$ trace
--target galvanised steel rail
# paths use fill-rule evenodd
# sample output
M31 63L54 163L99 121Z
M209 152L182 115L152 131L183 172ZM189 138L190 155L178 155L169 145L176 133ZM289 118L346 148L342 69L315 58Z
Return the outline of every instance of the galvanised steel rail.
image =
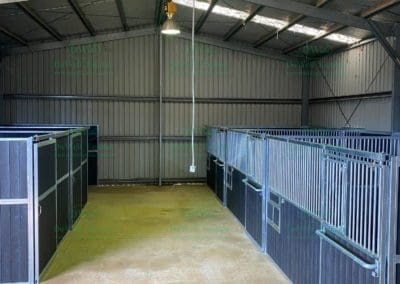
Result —
M365 151L377 153L383 153L388 155L395 156L400 155L400 137L396 136L353 136L349 137L333 136L294 136L289 138L295 139L301 141L310 142L320 144L324 144L341 147L357 150Z
M227 164L227 168L233 167L246 175L248 179L264 186L265 196L271 192L320 220L322 227L317 233L323 239L334 245L365 269L372 270L375 277L380 277L380 283L386 276L384 263L393 252L387 251L389 227L389 214L387 208L393 208L389 196L393 190L388 181L391 174L391 160L399 154L400 142L399 136L357 130L337 130L289 129L236 129L219 127L210 130L208 138L209 152ZM363 260L359 254L342 245L342 241L346 244L370 258L372 262ZM329 234L333 234L335 238L330 238ZM395 238L391 232L391 239Z

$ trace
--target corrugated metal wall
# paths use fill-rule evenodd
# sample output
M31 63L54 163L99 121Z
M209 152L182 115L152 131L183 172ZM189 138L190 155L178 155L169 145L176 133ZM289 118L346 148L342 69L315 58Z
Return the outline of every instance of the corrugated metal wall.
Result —
M310 89L310 120L313 125L331 127L343 127L347 126L356 127L361 127L373 130L391 130L391 93L393 86L393 63L378 41L374 41L368 44L346 51L327 56L320 60L312 63ZM371 95L371 98L349 99L345 98L359 95ZM335 99L334 97L340 97L340 100Z
M3 59L2 64L5 99L5 118L8 123L76 123L99 124L101 138L100 151L99 178L104 181L155 181L159 174L159 73L159 35L152 34L137 37L9 56ZM301 70L286 62L248 54L204 43L196 43L197 70L196 85L197 97L207 99L196 106L196 135L204 137L204 126L214 124L259 125L263 124L294 127L300 125L301 104L292 101L301 99ZM190 143L188 139L191 130L190 77L190 41L182 38L169 38L164 40L163 47L164 84L162 114L162 133L165 138L162 149L162 176L166 179L204 178L206 174L205 139L200 137L196 140L198 172L192 176L188 171L190 160ZM231 99L280 99L272 105L264 101L242 104Z

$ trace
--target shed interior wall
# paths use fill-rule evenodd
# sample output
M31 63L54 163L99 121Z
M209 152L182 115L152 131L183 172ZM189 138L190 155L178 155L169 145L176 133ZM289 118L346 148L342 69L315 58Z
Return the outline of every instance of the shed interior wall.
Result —
M319 60L311 63L310 94L310 109L309 116L311 125L327 127L352 127L388 131L392 130L392 98L394 67L393 62L378 41L373 41L365 45L345 51L326 56Z
M127 182L131 181L157 182L159 174L160 89L163 100L161 111L161 132L163 136L161 173L164 180L204 179L206 175L206 146L204 126L216 124L231 125L267 125L291 127L299 127L301 122L301 68L290 61L281 60L200 42L196 43L196 97L203 100L198 102L196 112L196 153L198 170L195 175L189 174L191 121L190 40L183 38L165 38L160 46L160 35L153 33L128 38L11 55L4 57L1 63L4 99L4 119L6 123L67 123L100 125L100 144L99 179L104 182ZM160 88L160 75L163 82ZM160 71L160 53L162 62Z

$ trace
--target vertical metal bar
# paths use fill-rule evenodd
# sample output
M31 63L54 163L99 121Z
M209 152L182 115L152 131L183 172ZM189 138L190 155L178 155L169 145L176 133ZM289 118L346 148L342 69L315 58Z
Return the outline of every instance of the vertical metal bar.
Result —
M349 208L348 213L349 211L348 226L348 231L349 237L352 241L353 239L353 230L354 224L353 220L354 212L353 213L354 207L353 185L354 179L354 163L350 162L349 164L349 168L350 174L349 181Z
M380 238L380 243L378 252L379 258L379 269L377 272L379 276L379 283L382 284L386 283L386 278L387 268L385 264L387 260L388 254L387 250L389 241L389 235L388 237L389 227L388 229L390 223L388 219L389 217L390 203L389 199L390 195L390 177L388 169L389 168L381 163L380 167L381 173L380 178L381 176L381 192L382 192L380 205L381 207L380 213L381 217L381 222L379 228L381 229Z
M29 138L26 143L27 157L27 180L28 214L27 213L28 221L28 270L28 281L31 283L36 281L36 271L35 269L38 264L35 258L36 253L35 248L35 236L37 224L36 219L36 204L35 206L36 198L36 191L37 187L35 186L34 171L33 165L34 167L33 159L34 161L33 150L33 143L32 138Z
M326 156L325 150L326 152L325 148L321 153L319 158L321 167L322 168L320 184L321 191L321 195L320 200L322 201L321 204L321 216L324 221L325 217L325 204L326 184L326 180L325 182L326 174L326 161L325 154Z
M372 177L375 170L375 168L374 167L370 167L368 178L369 178L369 183L368 181L369 187L368 206L368 239L367 246L368 250L372 250L372 243L371 243L373 236L371 235L372 229L372 217L373 213L372 210L373 198L372 198L375 188L373 184L373 180Z
M359 206L360 202L360 194L361 188L360 183L360 179L361 169L360 171L361 164L359 163L357 163L357 173L356 192L356 200L355 204L356 212L356 216L355 220L356 220L355 234L355 238L356 242L359 242L360 232L361 229L360 224L361 223L360 216L360 210Z
M363 240L362 244L365 249L367 242L367 210L366 210L368 206L367 199L367 190L368 186L367 181L367 177L369 166L365 165L363 167L363 174L362 178L363 182L362 181L363 186L363 190L362 191L363 195L363 200L364 204L363 209L364 212L362 220L363 228Z
M379 168L377 168L375 169L374 180L374 186L376 189L373 195L374 202L373 211L373 217L372 222L373 226L372 230L373 236L372 247L374 252L378 251L377 250L376 245L377 245L376 241L377 225L378 220L377 219L377 212L379 196L379 191L381 190L378 183L378 178Z
M35 283L39 283L39 274L40 276L39 269L39 215L39 196L38 165L38 145L34 144L33 160L34 174L34 188L33 192L34 206L34 239L35 245L34 243L35 259L34 266L35 272L34 279Z
M57 149L58 145L57 140L56 138L55 147L55 178L54 182L55 188L55 208L56 228L55 235L56 233L55 243L55 247L59 246L58 245L58 236L60 229L59 231L58 224L58 170L57 172L58 164L58 153ZM83 147L81 147L82 149L83 152Z
M162 157L163 153L162 151L163 143L162 139L163 135L162 131L163 127L162 128L163 114L162 108L163 106L163 82L164 82L163 78L164 74L163 69L163 40L161 30L159 33L159 170L158 185L162 187L162 182L163 166L162 168L163 161Z
M224 151L223 155L224 155L224 176L223 195L223 204L226 208L227 204L227 182L228 170L227 155L228 147L227 136L227 132L228 131L224 130ZM232 177L231 179L230 177L230 183L231 181Z
M263 240L262 238L263 250L266 254L268 250L267 241L268 232L267 219L267 215L268 205L267 203L269 199L269 148L268 139L267 139L263 137L264 151L264 155L260 158L264 160L264 169L263 173L264 179L263 183L264 185L263 193L262 208L262 224Z
M394 157L391 161L391 171L390 194L390 203L389 230L388 234L389 238L388 247L388 283L396 283L396 265L398 261L396 249L397 249L397 243L399 240L397 240L397 234L398 226L397 228L399 211L398 205L399 193L398 189L399 187L399 177L400 157Z

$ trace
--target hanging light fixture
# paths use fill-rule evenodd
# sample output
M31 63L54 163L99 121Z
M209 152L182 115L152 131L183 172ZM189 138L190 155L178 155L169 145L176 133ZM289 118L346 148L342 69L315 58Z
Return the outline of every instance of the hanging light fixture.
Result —
M180 34L180 29L178 24L172 19L177 10L176 5L172 0L168 0L165 9L167 17L167 19L164 23L162 27L161 32L166 35L175 35Z

